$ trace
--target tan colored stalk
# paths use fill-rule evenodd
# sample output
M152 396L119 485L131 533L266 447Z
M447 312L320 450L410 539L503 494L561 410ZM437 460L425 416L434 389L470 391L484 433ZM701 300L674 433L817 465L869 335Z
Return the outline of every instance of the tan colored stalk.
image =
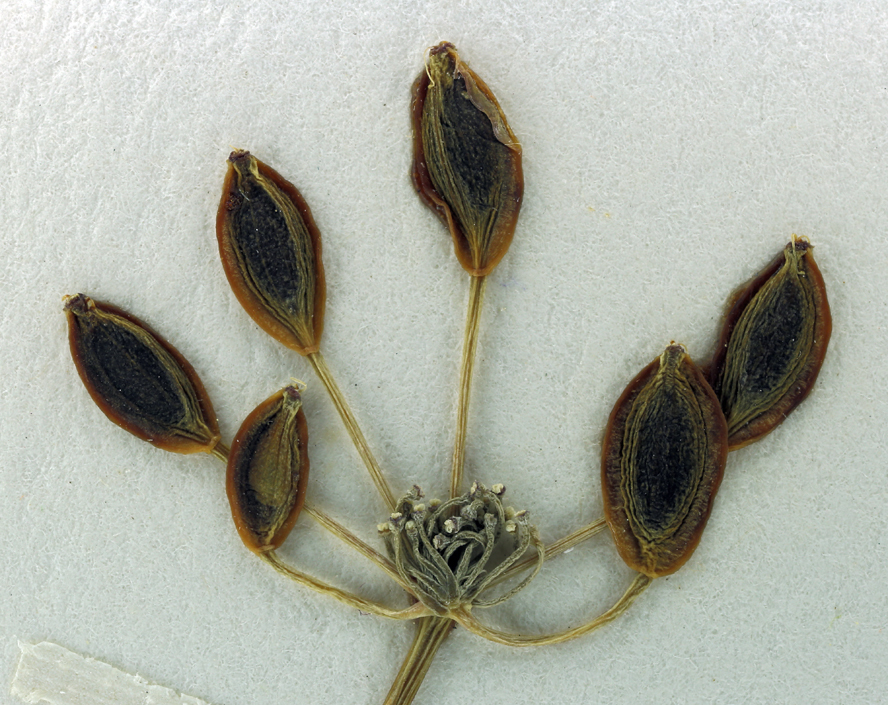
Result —
M212 455L223 462L227 463L230 452L230 447L226 445L220 441L213 449L210 453Z
M431 616L418 620L417 629L409 651L384 702L384 705L409 705L413 700L438 649L455 625L454 621L447 617Z
M335 381L323 355L319 351L306 355L324 385L341 418L343 423L381 496L385 502L390 512L395 510L395 498L353 414L349 405Z
M456 432L452 462L450 495L455 498L461 494L460 488L462 483L465 457L466 431L472 379L477 346L480 316L487 276L472 276L471 282L461 363L457 412Z
M342 589L337 588L284 564L278 557L275 551L269 551L258 556L280 573L288 577L299 584L306 586L322 594L330 596L346 604L363 612L400 620L407 619L416 619L428 616L432 613L426 606L419 602L406 609L398 610L391 609L373 601L362 598Z
M546 547L546 559L556 556L578 545L587 539L599 533L606 528L605 518L601 517Z
M622 597L608 610L598 617L583 625L556 634L534 637L511 634L484 626L472 614L470 605L461 607L451 613L452 617L465 628L479 636L504 645L517 647L538 646L556 644L579 637L607 624L623 614L632 603L648 586L652 582L652 578L639 573Z
M606 520L602 517L545 547L545 560L546 560L565 552L602 531L606 526ZM491 586L498 584L513 577L534 565L539 560L535 557L531 556L517 563L492 582Z
M409 585L404 581L391 561L359 538L320 509L306 503L303 507L303 511L328 531L373 562L404 589L410 591Z

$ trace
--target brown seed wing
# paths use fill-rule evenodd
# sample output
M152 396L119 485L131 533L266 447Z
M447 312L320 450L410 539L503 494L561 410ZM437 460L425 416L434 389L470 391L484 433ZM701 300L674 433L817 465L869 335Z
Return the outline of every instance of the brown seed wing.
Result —
M256 408L243 423L234 440L228 462L226 488L235 525L242 540L250 550L260 553L278 548L289 534L304 503L309 467L307 448L308 437L307 426L299 392L293 387L288 387L271 396Z
M317 351L322 334L325 305L325 285L320 236L308 206L297 189L274 170L246 152L232 152L217 215L217 236L223 267L232 289L242 306L259 326L278 341L304 355Z
M723 474L727 451L726 424L718 402L708 383L681 346L673 345L659 358L646 367L628 386L615 405L606 429L602 452L602 480L605 516L621 557L630 567L651 577L670 574L684 564L698 544Z
M831 332L831 317L823 278L814 260L811 246L805 240L794 240L761 273L735 295L725 319L716 354L710 367L710 378L724 410L728 423L730 449L736 449L760 439L781 423L810 392L822 366Z
M475 276L483 276L492 271L505 254L513 237L523 193L523 176L520 145L508 125L496 98L484 82L461 61L452 45L443 43L431 50L428 65L414 85L412 107L414 138L413 180L420 197L447 225L453 238L457 258L465 269Z
M110 304L95 301L82 294L66 298L65 309L69 326L69 344L76 368L90 396L110 420L134 435L162 449L180 453L211 452L221 438L211 401L194 369L174 347L138 318Z

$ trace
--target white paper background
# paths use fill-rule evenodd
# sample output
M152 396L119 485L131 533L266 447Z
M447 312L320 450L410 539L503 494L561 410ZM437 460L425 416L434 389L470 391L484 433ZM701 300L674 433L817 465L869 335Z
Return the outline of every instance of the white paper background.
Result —
M321 387L304 361L262 333L238 306L218 264L213 222L229 150L248 148L300 187L323 234L328 300L324 351L397 491L416 483L439 495L446 487L467 283L442 226L413 193L410 181L409 89L429 45L448 38L496 93L525 152L526 197L513 247L488 284L469 432L468 475L508 485L510 502L530 510L546 541L553 540L599 515L598 444L609 410L628 380L675 338L702 361L712 350L726 296L776 254L793 232L811 237L829 290L835 329L825 365L811 398L766 440L732 455L701 547L680 573L655 583L620 621L595 634L558 647L515 650L457 631L442 647L416 703L874 703L888 687L888 599L885 372L888 203L888 14L882 2L529 2L339 3L13 2L0 16L0 154L4 156L0 439L0 703L5 705L20 641L48 640L220 705L381 702L411 639L410 626L365 616L284 581L244 550L231 524L219 463L208 457L179 457L159 451L112 426L90 401L71 364L60 297L81 291L126 308L162 332L195 365L210 392L226 439L252 407L294 376L306 380L312 466L310 498L372 542L384 511ZM576 624L607 608L631 580L604 534L549 564L533 587L486 618L500 626L539 634ZM286 559L329 580L393 604L400 599L384 577L303 518L284 549Z

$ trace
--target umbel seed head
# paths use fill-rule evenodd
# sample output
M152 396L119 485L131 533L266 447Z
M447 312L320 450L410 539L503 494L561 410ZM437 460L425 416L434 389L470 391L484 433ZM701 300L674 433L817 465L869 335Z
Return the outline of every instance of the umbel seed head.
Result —
M503 601L525 586L535 573L506 595L492 600L479 600L481 594L495 583L534 544L542 560L542 548L534 527L528 523L526 512L513 512L511 517L502 504L501 497L505 490L502 485L495 485L499 492L491 491L476 481L465 495L443 502L432 500L427 503L420 502L423 492L417 487L401 499L388 521L380 525L380 532L385 539L391 556L401 576L412 586L417 597L437 614L444 615L466 604L489 606Z

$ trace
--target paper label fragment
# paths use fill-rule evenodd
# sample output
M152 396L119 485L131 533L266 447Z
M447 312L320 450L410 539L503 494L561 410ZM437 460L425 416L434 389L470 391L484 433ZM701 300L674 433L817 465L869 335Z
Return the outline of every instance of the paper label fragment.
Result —
M11 686L10 694L26 703L40 705L210 705L204 701L149 682L140 676L127 673L98 660L80 655L50 642L31 644L19 642L21 656Z

